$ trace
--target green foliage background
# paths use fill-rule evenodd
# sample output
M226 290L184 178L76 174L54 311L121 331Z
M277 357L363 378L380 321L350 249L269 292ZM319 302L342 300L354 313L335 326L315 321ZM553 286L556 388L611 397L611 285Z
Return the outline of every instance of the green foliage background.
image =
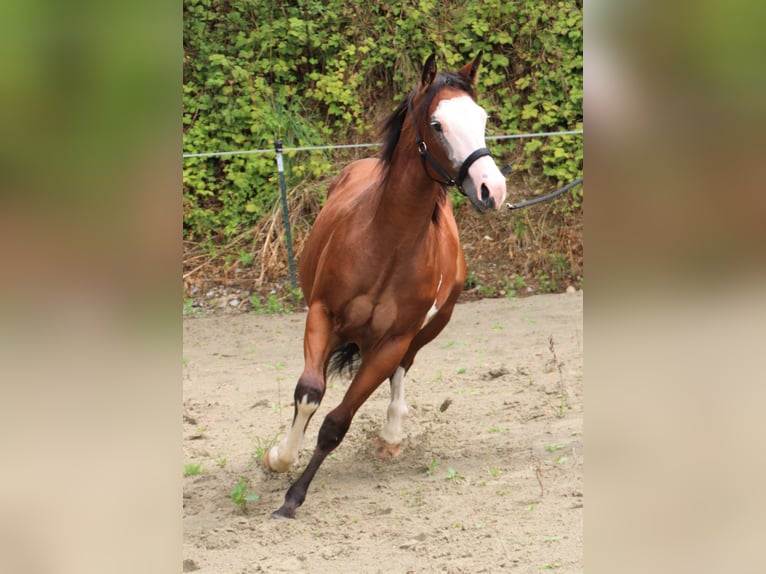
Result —
M433 51L441 69L456 69L472 59L479 49L485 52L479 80L480 101L490 115L488 135L582 129L582 3L571 0L493 0L470 2L443 0L404 1L396 4L375 0L364 2L301 0L266 2L254 0L184 0L183 124L185 153L271 148L278 137L288 146L375 142L375 125L418 81L423 60ZM279 196L273 154L254 154L213 158L184 159L184 239L219 243L253 226L272 209ZM530 177L549 181L553 185L574 179L582 170L582 140L581 136L523 140L513 157L516 167ZM311 153L291 162L288 156L288 186L311 179L324 180L340 168L338 157L328 153ZM569 211L581 209L582 187L564 206ZM325 187L317 184L311 193L324 196Z

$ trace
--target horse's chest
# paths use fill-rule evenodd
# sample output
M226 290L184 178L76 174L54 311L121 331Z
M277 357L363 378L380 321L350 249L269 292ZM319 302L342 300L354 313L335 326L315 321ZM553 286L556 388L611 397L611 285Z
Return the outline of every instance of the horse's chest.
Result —
M354 298L347 304L342 315L337 318L336 327L340 332L352 337L363 333L366 336L381 337L387 334L395 334L399 331L405 332L414 324L422 320L432 302L430 301L404 297L384 297L375 301L371 296L363 295Z
M393 326L397 318L397 304L388 298L375 303L370 295L360 295L349 301L339 319L337 327L343 331L355 331L362 329L378 334L386 332Z

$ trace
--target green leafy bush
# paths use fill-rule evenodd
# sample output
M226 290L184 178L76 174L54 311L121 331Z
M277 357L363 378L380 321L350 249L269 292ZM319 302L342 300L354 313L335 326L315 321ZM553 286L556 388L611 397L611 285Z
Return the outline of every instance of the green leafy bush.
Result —
M184 0L184 77L183 100L184 149L186 153L272 148L277 137L290 146L375 141L375 125L416 83L426 56L435 51L440 67L454 69L468 62L481 49L485 54L479 79L480 100L490 115L489 134L501 134L582 129L582 2L546 0L487 0L480 3L434 0L401 3L294 0L284 2ZM251 154L209 158L187 158L184 162L184 235L195 241L223 241L255 225L279 200L274 154ZM582 170L582 137L573 136L493 143L498 155L511 158L528 176L551 187L575 178ZM300 161L287 161L289 186L311 179L325 180L340 168L328 152L302 154ZM579 209L583 188L578 188L565 209ZM324 195L325 187L318 185L313 193Z

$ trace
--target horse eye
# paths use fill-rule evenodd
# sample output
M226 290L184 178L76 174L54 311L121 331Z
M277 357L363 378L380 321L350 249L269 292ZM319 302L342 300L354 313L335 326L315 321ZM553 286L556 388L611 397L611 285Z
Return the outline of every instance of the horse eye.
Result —
M442 132L442 127L440 122L436 121L432 121L431 124L434 130L440 133Z

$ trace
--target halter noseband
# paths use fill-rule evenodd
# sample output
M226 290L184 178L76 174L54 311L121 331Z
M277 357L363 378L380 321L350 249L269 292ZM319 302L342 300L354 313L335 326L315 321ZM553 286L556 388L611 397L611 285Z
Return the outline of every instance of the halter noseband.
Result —
M426 175L434 181L444 186L454 186L464 195L466 195L462 185L468 174L468 170L473 163L481 157L486 156L492 156L490 151L487 147L480 148L474 151L465 159L458 172L457 178L453 179L446 170L442 168L428 151L427 144L420 135L414 115L412 102L414 98L414 94L410 94L408 101L408 111L416 139L417 148L420 155L422 165ZM437 173L444 181L434 178L429 172L426 161Z

